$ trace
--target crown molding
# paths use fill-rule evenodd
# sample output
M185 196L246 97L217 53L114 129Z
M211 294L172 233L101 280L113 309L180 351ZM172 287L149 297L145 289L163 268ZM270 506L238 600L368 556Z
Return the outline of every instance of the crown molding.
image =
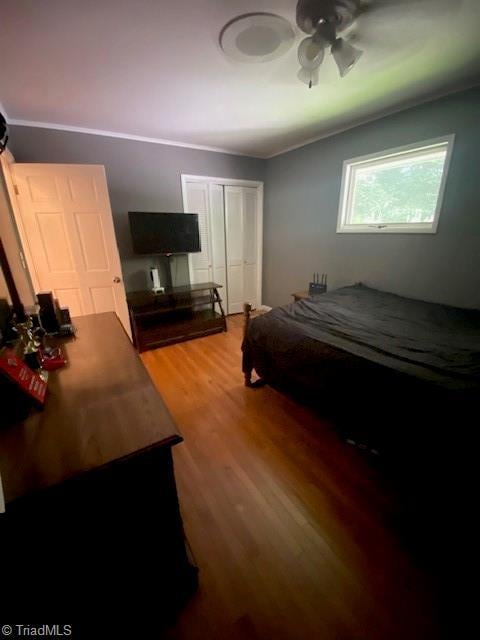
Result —
M199 145L159 138L133 135L125 133L96 129L66 125L55 123L24 120L12 118L13 119L7 119L8 124L12 125L56 130L122 139L141 142L199 150L238 156L265 159L265 156L258 156L244 153L229 149L203 145Z
M358 127L424 104L480 86L477 80L476 82L464 83L456 87L441 90L419 99L414 99L381 111L371 116L366 116L348 124L323 133L282 149L272 154L249 154L229 149L203 145L199 145L159 138L133 135L124 133L52 123L17 119L8 117L1 103L0 108L9 125L13 125L56 130L130 140L140 142L185 148L237 156L268 160L279 156Z

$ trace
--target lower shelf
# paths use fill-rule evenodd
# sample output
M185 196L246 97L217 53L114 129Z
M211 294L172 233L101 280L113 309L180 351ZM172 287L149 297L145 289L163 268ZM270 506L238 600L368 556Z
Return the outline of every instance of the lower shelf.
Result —
M136 314L132 314L131 319L135 345L140 352L199 337L221 332L226 330L225 318L210 309L209 310L176 312L169 314L162 313L157 316Z

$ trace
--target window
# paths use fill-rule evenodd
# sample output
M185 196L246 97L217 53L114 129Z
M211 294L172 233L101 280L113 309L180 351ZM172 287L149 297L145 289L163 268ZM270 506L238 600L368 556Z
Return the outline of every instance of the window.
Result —
M371 156L349 160L344 163L341 198L338 220L337 233L436 233L454 138L452 135L447 137L389 151Z

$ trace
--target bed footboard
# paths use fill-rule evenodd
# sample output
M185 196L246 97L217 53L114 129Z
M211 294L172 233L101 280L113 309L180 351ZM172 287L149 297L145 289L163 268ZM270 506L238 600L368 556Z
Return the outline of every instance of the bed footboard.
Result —
M249 356L247 352L247 336L251 310L252 308L250 304L246 303L243 306L244 319L243 334L243 339L242 348L243 352L242 363L242 368L244 376L244 383L246 387L251 387L252 383L251 379L253 367L251 365Z

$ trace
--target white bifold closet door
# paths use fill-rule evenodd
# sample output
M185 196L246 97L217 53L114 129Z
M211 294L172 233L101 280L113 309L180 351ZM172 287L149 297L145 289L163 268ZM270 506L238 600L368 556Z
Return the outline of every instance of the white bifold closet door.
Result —
M185 212L198 213L201 252L190 254L190 272L192 284L199 283L214 282L222 286L220 293L222 298L226 301L227 295L226 263L225 256L225 230L224 207L224 194L222 185L194 182L186 182L186 200L184 204Z
M231 314L242 312L244 303L248 302L255 306L259 303L258 280L258 228L259 224L258 191L255 187L232 186L196 181L186 181L184 196L184 211L198 214L201 245L201 252L189 254L191 283L198 283L213 281L223 286L220 292L226 311Z
M225 217L227 273L228 291L228 313L240 313L246 301L255 306L258 302L257 287L257 232L258 224L257 189L248 187L225 186Z
M184 205L184 209L186 213L194 213L198 214L198 219L201 251L199 252L190 254L190 272L192 284L197 283L204 283L212 281L213 274L212 270L213 266L211 257L209 199L208 184L192 182L187 184L187 201Z
M212 278L214 282L222 285L223 289L221 295L225 300L227 309L228 289L227 283L226 262L225 227L224 204L224 189L222 185L214 184L209 184L209 192L210 214L209 218L210 228L212 266Z

